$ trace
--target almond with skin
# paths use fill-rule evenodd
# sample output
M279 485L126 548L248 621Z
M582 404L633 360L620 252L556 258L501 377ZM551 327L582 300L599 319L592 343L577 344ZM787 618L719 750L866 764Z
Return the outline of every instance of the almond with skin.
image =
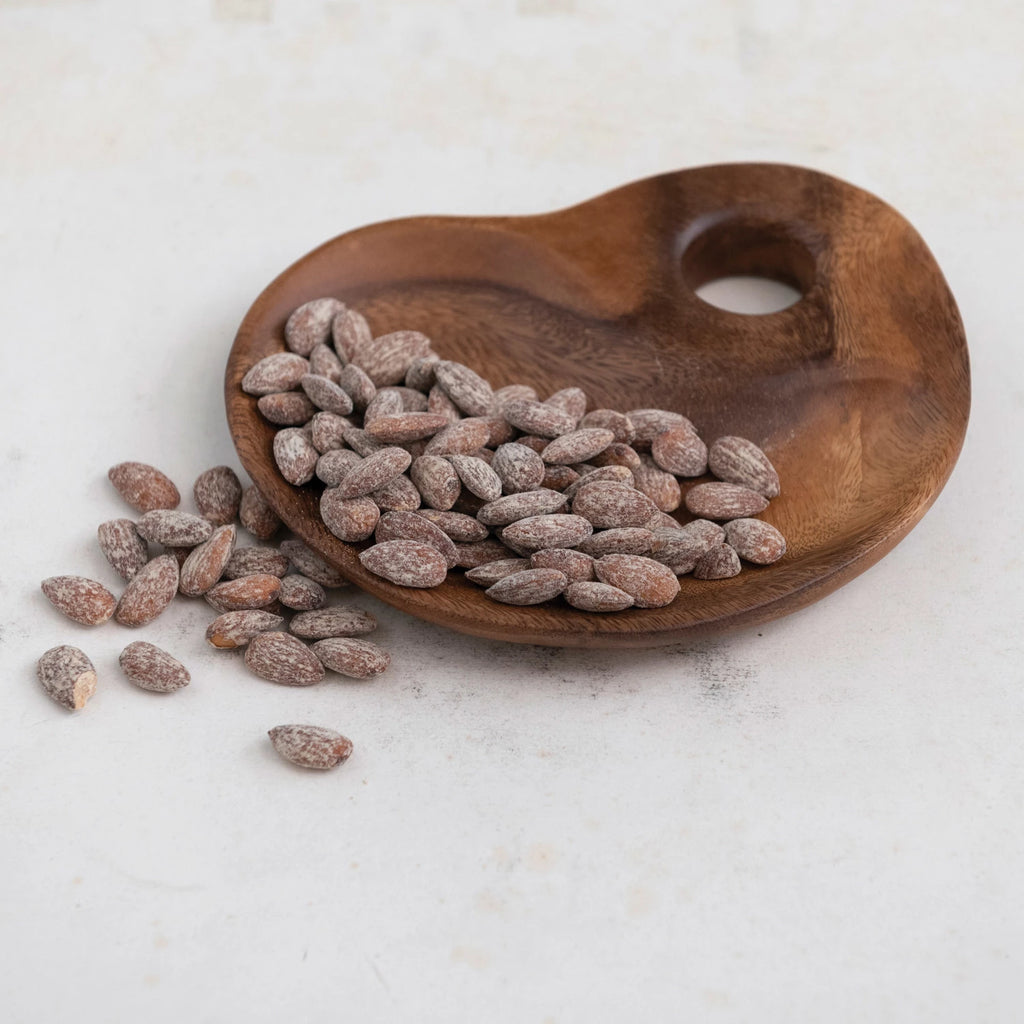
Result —
M258 573L264 573L282 577L286 574L289 568L289 559L275 548L246 546L234 549L223 571L223 577L228 580Z
M502 489L501 480L486 462L471 455L454 454L447 457L455 469L465 489L485 501L493 501L501 495Z
M315 408L338 415L345 416L353 411L353 402L351 396L336 382L326 377L310 373L303 376L300 381L300 385L305 395ZM339 368L338 377L342 376Z
M296 427L288 427L276 432L273 443L273 453L275 462L281 474L287 482L295 486L300 486L308 482L313 478L319 453L303 430Z
M428 392L435 382L435 368L440 356L432 352L423 356L414 358L406 372L405 386L424 393Z
M341 495L339 487L325 489L320 498L320 514L325 526L337 538L348 543L353 543L365 540L372 536L380 517L380 509L371 497L367 496L351 498L346 498Z
M133 520L121 518L102 523L98 528L97 533L100 548L105 557L117 574L126 582L131 580L149 559L148 547L137 531Z
M378 417L365 428L374 437L389 444L399 444L431 437L447 426L448 422L444 416L428 412L403 412L398 414Z
M284 607L299 611L307 611L323 608L327 601L327 597L325 589L315 582L298 574L291 574L282 579L278 599Z
M554 513L547 515L538 515L520 519L504 528L502 534L502 542L515 548L531 552L545 548L573 548L592 534L593 528L589 521L579 515Z
M37 661L37 676L45 692L55 701L70 710L81 710L95 691L97 680L95 670L90 660L80 649L67 645L61 645L45 652Z
M239 508L239 518L243 527L259 540L270 540L281 528L281 521L259 490L254 484L243 490Z
M333 349L326 342L315 345L309 356L310 373L327 379L335 383L339 380L343 364Z
M411 512L417 510L422 502L421 494L406 474L400 474L382 487L372 492L370 496L382 512L395 511L402 511Z
M557 391L544 400L544 404L557 408L572 416L577 425L585 413L588 402L586 394L578 387L572 386Z
M660 409L635 409L627 413L636 433L631 446L638 451L649 451L654 437L667 430L681 427L697 433L691 421L681 414L672 411Z
M640 456L636 450L629 445L623 443L613 442L602 452L590 460L593 465L598 467L613 466L623 466L633 470L639 468L641 464Z
M265 357L251 367L242 379L241 388L245 393L259 397L275 393L290 391L297 387L302 377L309 372L309 363L307 359L292 352L279 352Z
M493 392L490 384L469 367L457 362L442 360L435 365L435 377L437 383L460 410L468 416L475 417L483 417L489 415Z
M587 519L596 528L606 529L636 527L643 527L658 509L652 500L644 493L624 484L600 481L592 484L584 484L577 490L572 502L573 513Z
M541 454L543 461L550 465L569 465L588 461L606 449L615 440L612 431L599 428L585 428L572 431L553 440L547 445Z
M334 347L340 359L349 362L357 348L362 344L372 339L372 331L365 317L354 309L346 308L335 316L331 325L331 334Z
M180 493L172 481L164 474L153 466L138 462L123 462L112 467L108 472L108 478L121 496L131 507L140 512L144 513L157 509L175 509L180 502Z
M206 541L212 536L214 527L209 521L199 516L179 510L153 510L143 515L136 525L138 533L144 540L170 547L193 547Z
M331 607L302 612L293 616L289 625L289 631L300 637L308 639L322 639L330 637L346 637L361 636L374 631L377 627L377 620L369 613L351 606L336 605Z
M312 651L327 669L350 678L365 679L381 674L390 666L391 658L382 648L370 641L345 637L333 637L320 640L312 644Z
M116 598L106 587L99 583L80 576L65 575L47 578L41 582L42 591L53 606L64 615L83 625L94 626L107 622L113 616L117 603Z
M164 554L153 559L144 566L129 583L118 603L114 617L122 625L136 627L148 624L160 615L172 601L178 591L179 581L179 564L173 555Z
M353 498L367 495L383 487L408 469L412 461L410 454L402 448L394 447L386 447L370 454L348 472L337 488L339 498Z
M237 475L230 467L221 465L204 471L196 480L193 486L193 496L199 514L215 526L229 525L238 517L243 488Z
M343 368L338 381L339 385L350 397L356 411L364 411L376 395L376 388L373 382L363 370L354 364L350 363Z
M613 431L613 442L628 445L633 441L636 432L631 420L624 413L610 409L598 409L585 414L580 421L579 426L583 428L595 427Z
M396 389L390 388L378 389L375 395L365 409L363 417L363 429L368 430L369 426L378 419L401 414L404 410L402 398Z
M742 485L718 481L695 485L687 492L685 500L687 509L693 514L702 518L713 520L728 520L750 517L764 510L768 505L768 499L761 494Z
M555 569L564 573L570 583L594 580L594 557L580 550L560 548L547 548L531 553L529 565L533 568L544 568Z
M575 430L577 421L572 415L555 406L523 400L513 400L506 403L503 409L503 415L510 424L525 433L551 439Z
M509 548L496 539L490 538L476 542L464 543L455 542L459 558L456 566L466 569L473 569L488 563L509 558L516 554Z
M485 587L489 587L505 576L534 567L529 559L522 557L514 557L486 563L469 570L465 574L465 578L478 585Z
M282 725L269 730L268 734L275 749L283 758L301 767L313 769L327 770L342 764L351 756L353 745L349 739L333 730L311 725Z
M491 431L490 425L486 419L470 417L450 423L434 435L426 447L425 454L437 455L470 454L488 443Z
M320 456L317 462L315 473L318 478L329 487L336 487L354 466L362 461L362 457L355 452L347 448L343 448L328 451Z
M741 437L727 436L717 439L711 446L708 453L708 462L711 472L722 481L744 486L770 499L777 496L780 491L779 477L777 472L765 453L754 443Z
M704 580L716 580L730 578L740 573L741 567L739 556L730 545L723 543L712 546L699 560L693 570L694 578Z
M179 589L182 594L188 596L198 596L204 594L218 583L225 571L233 552L236 540L236 527L231 524L218 527L207 541L194 549L185 560L181 567Z
M742 559L757 565L769 565L780 559L786 553L786 541L780 531L770 524L762 520L750 518L741 518L726 523L724 528L726 541Z
M491 462L491 467L500 479L504 493L509 494L535 490L539 487L547 469L540 455L530 447L516 442L510 442L497 447Z
M279 577L268 574L257 573L232 580L220 582L205 593L206 600L219 612L265 608L276 600L280 591L282 582Z
M327 452L343 448L344 444L344 431L353 427L353 421L347 417L328 412L320 411L315 414L310 422L311 434L310 438L314 446L321 455Z
M318 583L328 589L338 588L348 586L349 582L338 570L331 566L302 542L296 539L290 539L280 543L280 552L287 556L296 571Z
M323 665L306 644L293 635L280 632L261 632L251 638L245 652L245 661L250 670L263 679L286 686L306 686L313 685L323 680L325 673Z
M614 586L630 595L638 608L654 608L666 606L672 602L680 590L680 584L674 573L666 566L645 556L622 554L609 554L595 561L595 573L599 581Z
M634 599L626 592L606 583L585 581L569 584L564 593L566 602L579 610L606 613L624 610L634 605Z
M697 519L679 528L658 529L653 532L650 556L669 567L677 576L692 572L698 561L712 548L722 543L725 536L724 529L708 520Z
M452 464L440 456L425 454L413 460L409 472L411 480L420 493L424 503L434 510L450 510L461 493L461 481Z
M427 336L416 330L400 330L362 341L356 346L351 360L361 367L377 388L402 383L413 360L428 355L432 344Z
M635 527L603 530L597 532L579 544L579 549L595 558L614 553L644 555L649 554L653 540L653 534L645 528Z
M489 526L504 526L525 518L557 512L565 507L567 503L565 496L559 492L547 489L528 490L502 496L482 506L477 514L478 521Z
M141 688L155 692L167 693L180 689L190 683L190 675L186 668L174 657L152 644L144 641L136 641L124 648L119 657L119 665L131 681Z
M368 548L359 555L360 561L367 570L397 585L418 588L431 588L443 582L447 574L448 566L446 557L433 546L410 540L391 540Z
M219 649L235 649L245 645L257 634L274 630L283 624L284 620L281 616L262 610L241 610L220 614L206 629L206 641L212 646Z
M444 532L457 544L464 544L485 541L489 534L489 529L473 516L451 510L424 509L420 508L416 513L440 528Z
M651 453L654 463L661 469L678 476L693 477L702 475L708 471L708 448L696 433L685 427L675 427L656 435L651 441Z
M504 576L485 590L485 594L492 599L502 603L520 606L534 605L553 599L563 592L568 583L567 575L555 569L532 568Z
M413 540L435 547L445 558L448 568L454 567L459 557L453 541L437 526L427 519L412 512L392 511L381 516L375 531L375 539L378 544L391 540Z
M261 396L256 403L261 416L269 422L279 426L301 426L308 422L316 412L317 408L305 393L298 391L291 391Z
M331 337L333 321L337 315L345 310L345 305L337 299L330 297L322 297L304 303L292 312L285 325L285 342L291 351L305 357L309 355L316 345L326 343Z

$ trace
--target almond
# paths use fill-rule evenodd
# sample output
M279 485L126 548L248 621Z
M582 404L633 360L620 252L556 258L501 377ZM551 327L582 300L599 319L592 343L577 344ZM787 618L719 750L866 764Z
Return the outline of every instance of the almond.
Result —
M190 674L180 662L168 653L150 643L143 641L136 641L124 648L119 657L119 664L129 679L141 688L156 692L171 692L187 685L190 681Z
M99 546L105 557L115 571L123 580L130 581L149 559L147 544L139 535L132 520L123 518L109 521L101 524L97 531Z
M654 437L667 430L681 427L697 433L691 421L679 413L660 409L635 409L627 413L635 431L632 447L638 451L650 450Z
M682 504L682 497L680 485L674 475L659 468L651 458L645 455L641 457L641 465L633 470L635 488L648 496L659 510L666 512L674 511Z
M248 547L235 547L224 569L223 577L229 580L258 573L263 573L282 577L287 573L289 566L289 559L276 549L268 547Z
M435 368L440 359L436 353L431 352L423 356L415 358L410 364L405 377L405 386L424 393L428 392L435 382Z
M595 561L595 572L599 581L614 586L630 595L638 608L656 608L669 605L679 592L680 584L674 573L666 566L645 556L624 554L609 554Z
M130 506L140 512L144 513L157 509L175 509L180 502L180 493L172 481L164 474L152 466L137 462L123 462L112 467L108 472L108 477L117 491Z
M319 454L303 430L295 427L289 427L276 432L273 443L273 455L277 466L285 480L294 486L300 486L308 482L313 478Z
M496 449L490 466L499 478L504 492L510 494L535 490L540 486L546 471L544 462L540 455L532 449L520 443L513 442L500 445Z
M531 568L531 560L523 557L515 557L489 562L467 571L464 576L472 582L483 587L489 587L505 576Z
M613 434L613 442L629 445L635 436L636 431L629 417L619 411L608 409L598 409L585 414L580 421L579 426L583 428L599 428L610 430Z
M46 693L55 701L70 710L80 710L95 692L97 680L95 670L90 660L80 649L67 645L61 645L45 652L39 659L37 665L37 676Z
M179 583L179 565L174 556L166 554L152 559L132 579L121 596L115 611L115 619L124 626L136 627L148 624L161 614L172 601L177 592Z
M333 349L326 343L321 343L316 345L310 353L309 360L310 373L320 376L337 383L340 377L343 364Z
M668 567L677 575L683 575L692 571L703 555L723 541L725 534L721 527L707 520L697 519L680 528L659 529L653 532L650 556Z
M633 470L640 468L641 462L639 454L628 444L613 442L602 452L590 460L593 465L598 467L615 466L623 466Z
M555 569L564 573L570 583L594 580L594 559L591 555L580 550L561 548L546 548L532 553L530 557L530 567Z
M469 417L450 423L432 437L425 450L425 454L434 455L470 454L488 443L491 431L488 421L481 418Z
M543 404L552 406L563 411L572 417L577 424L584 415L588 401L585 393L578 387L568 387L555 392L546 399Z
M351 396L336 382L326 377L310 373L303 376L299 382L305 396L315 409L311 411L308 418L313 416L316 409L339 415L346 416L353 411L353 402ZM338 374L339 380L342 373L339 366Z
M555 406L523 400L514 400L504 404L503 415L511 425L528 434L549 438L554 438L575 430L577 421L572 415Z
M370 454L348 472L337 488L338 498L351 498L364 496L383 487L408 469L412 461L410 454L403 449L396 447L386 447Z
M304 611L319 609L323 607L327 601L326 591L316 582L297 574L287 575L282 579L278 599L283 606L290 609Z
M262 610L240 610L220 614L208 627L206 633L207 642L212 646L219 649L233 649L246 645L256 634L273 630L283 624L284 620L281 616Z
M445 416L450 423L458 422L463 414L443 389L439 383L435 383L431 388L428 394L428 400L427 411Z
M469 367L453 361L441 360L435 365L435 377L437 383L460 410L467 415L473 417L489 416L493 392L490 384Z
M777 472L765 453L754 443L741 437L727 436L714 441L708 453L708 461L711 472L722 481L744 486L768 498L776 497L780 492L779 478ZM738 517L746 514L739 512Z
M471 493L488 502L497 499L502 493L501 480L486 462L471 455L453 454L446 457L451 463L458 474L463 486Z
M502 603L516 605L534 605L553 599L563 592L568 582L566 575L556 569L532 568L504 576L484 591L489 598Z
M380 418L401 414L404 410L402 398L395 388L386 387L378 390L365 409L363 416L363 429L368 429L369 425Z
M267 394L257 400L257 408L265 420L279 426L301 426L308 422L317 411L316 407L305 393L298 391Z
M330 769L344 763L351 755L354 746L348 738L332 730L312 725L282 725L269 730L268 734L275 749L282 757L301 767L324 770Z
M344 446L344 431L353 427L353 422L347 417L328 412L320 411L315 414L310 422L311 434L310 438L315 448L322 454L333 450L340 449Z
M278 352L264 358L252 366L241 381L241 388L245 393L255 396L263 396L275 393L290 391L298 386L300 380L309 370L309 363L307 359L292 352Z
M346 498L341 495L339 488L328 488L322 492L319 506L321 518L329 531L337 538L348 543L353 543L365 540L372 535L380 517L380 511L373 499L367 496L352 498Z
M488 537L489 529L473 516L453 511L426 509L421 508L415 513L436 525L452 539L457 544L473 543L483 541Z
M376 388L373 382L363 370L354 364L350 363L342 368L338 383L341 388L350 396L355 410L364 411L376 395Z
M624 591L607 583L582 581L570 584L564 592L565 599L572 607L589 612L611 612L623 610L633 606L634 598Z
M78 623L89 626L99 625L109 620L114 613L117 601L112 593L102 584L80 576L65 575L48 578L42 581L41 588L46 597L57 610Z
M599 558L612 553L644 555L650 551L654 535L648 530L637 526L630 528L618 528L599 531L579 544L579 549L595 558Z
M375 419L365 428L372 436L389 444L398 444L435 436L448 422L444 416L428 412L403 412L396 415L382 416Z
M557 438L549 443L540 455L543 461L550 465L567 465L586 462L606 449L614 441L614 434L609 430L598 428L584 428L572 431Z
M338 570L331 566L301 541L293 539L281 542L280 547L281 553L287 556L297 572L313 580L328 589L348 586L348 581Z
M390 665L391 658L382 648L370 641L343 637L333 637L320 640L312 645L312 650L326 668L339 674L352 678L364 679L383 673Z
M273 575L258 573L219 583L205 593L206 600L219 612L265 608L276 600L281 588L281 579Z
M331 334L334 347L339 357L346 363L350 361L356 349L362 344L372 339L372 332L364 316L352 308L347 308L335 315L331 325Z
M359 555L360 561L367 570L397 585L409 587L428 588L436 586L443 582L447 574L447 560L435 547L412 540L393 540L372 546Z
M590 522L579 515L567 514L552 514L548 515L538 515L520 519L504 528L501 541L513 547L533 551L545 548L572 548L591 535L593 528Z
M316 464L315 473L318 478L329 487L334 487L338 485L355 465L362 461L362 457L347 447L328 451L320 456Z
M656 435L651 441L651 454L656 465L663 470L678 476L694 477L706 474L708 467L708 448L695 432L685 427L675 427Z
M220 465L204 471L196 480L193 486L193 497L199 514L215 526L227 525L234 522L238 515L243 491L238 476L229 466Z
M323 297L306 302L293 311L286 322L284 331L286 344L291 351L303 356L308 356L316 345L326 343L331 337L332 323L336 316L345 310L345 305L335 298Z
M493 392L490 408L489 415L503 415L504 406L510 401L516 400L537 401L538 395L535 389L529 385L513 384L500 388Z
M595 528L611 528L642 527L658 509L649 497L636 489L623 484L602 481L591 484L583 484L577 491L572 503L573 512L589 520Z
M416 330L400 330L359 342L356 346L351 360L361 367L377 387L398 384L404 379L413 360L425 356L430 352L431 344L427 336Z
M483 505L477 514L478 521L489 526L503 526L525 518L553 513L565 507L567 503L565 496L557 491L545 489L538 489L505 495Z
M293 616L288 629L297 636L309 639L321 639L329 637L347 637L364 635L377 629L377 621L371 614L357 608L348 606L334 606L332 607L302 612Z
M768 523L761 520L750 518L741 518L726 523L724 528L726 541L743 560L760 565L768 565L778 560L786 552L786 541L780 531Z
M390 481L382 487L372 492L370 496L382 512L395 511L413 512L419 508L422 502L421 495L409 478L406 474L401 474Z
M363 429L353 427L346 430L343 436L346 443L360 456L365 457L392 446L375 438Z
M725 482L710 482L696 485L687 492L685 501L687 509L696 516L713 520L729 520L749 517L764 510L768 505L768 500L759 493L744 486Z
M454 467L445 459L439 456L425 454L413 460L409 472L412 482L420 492L423 501L432 508L438 510L449 510L458 498L461 491L461 481Z
M140 536L147 541L173 547L193 547L208 540L213 532L213 524L199 516L179 510L158 509L145 513L135 525Z
M463 543L455 542L459 558L457 566L466 569L473 569L484 564L512 557L515 553L496 539L490 538L475 542Z
M274 536L281 527L281 521L264 496L254 484L244 489L239 508L239 519L244 528L259 540L267 540Z
M454 543L440 528L427 519L412 512L390 511L381 516L375 531L375 539L378 544L391 540L413 540L435 547L445 558L448 568L455 567L458 557Z
M741 571L739 556L730 545L723 543L712 546L698 561L693 570L693 574L696 579L707 580L715 580L733 577Z
M236 539L236 529L234 525L226 525L218 528L207 541L194 549L188 556L181 567L180 574L179 589L182 594L188 596L198 596L207 592L221 579L232 555Z
M250 670L263 679L288 686L307 686L316 684L324 678L325 673L323 665L306 644L294 636L280 632L261 632L251 638L245 652L245 661Z

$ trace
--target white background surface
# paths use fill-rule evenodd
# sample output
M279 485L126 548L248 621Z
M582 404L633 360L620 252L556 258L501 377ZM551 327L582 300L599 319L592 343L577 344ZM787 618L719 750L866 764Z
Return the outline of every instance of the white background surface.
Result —
M0 589L0 1004L5 1021L494 1021L1017 1021L1024 966L1024 671L1021 666L1021 227L1024 210L1024 24L1018 3L589 3L585 0L389 3L206 0L169 4L0 1L0 316L4 374L0 409L4 555ZM43 576L73 571L115 583L93 541L97 523L128 512L104 479L109 464L133 457L162 466L186 493L202 468L235 460L222 413L221 372L234 331L253 298L284 266L326 238L374 220L421 213L525 213L557 208L650 173L741 158L805 163L879 193L922 231L957 295L971 345L975 408L961 461L931 513L887 559L835 595L790 618L713 642L635 654L510 647L448 634L366 600L394 663L380 680L291 691L250 677L236 658L204 647L205 604L179 602L144 635L177 653L192 669L193 685L168 699L131 688L115 665L128 633L113 624L92 632L60 618L37 590ZM295 719L334 725L355 739L356 754L341 771L313 776L280 762L264 737L267 727ZM50 702L33 679L36 657L60 641L85 647L102 677L96 698L75 717Z

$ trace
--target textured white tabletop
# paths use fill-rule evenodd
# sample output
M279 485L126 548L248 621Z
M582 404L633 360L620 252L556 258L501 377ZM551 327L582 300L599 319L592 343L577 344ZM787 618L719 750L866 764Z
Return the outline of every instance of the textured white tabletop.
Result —
M1024 21L1015 2L809 4L779 0L714 3L506 0L501 3L201 0L172 4L0 0L0 291L4 558L0 584L0 1002L10 1023L358 1020L366 1022L799 1021L1016 1021L1024 992L1024 684L1020 555L1024 410L1020 304L1024 210ZM222 409L221 380L228 345L252 298L287 264L329 236L376 220L420 213L515 214L555 209L648 174L722 160L777 160L811 166L878 193L916 225L956 294L971 346L974 404L966 445L950 482L920 525L884 561L826 600L778 622L704 643L631 653L543 649L472 640L407 618L367 598L394 664L379 680L292 690L252 678L237 658L205 647L206 604L181 601L144 633L190 665L193 685L165 699L130 687L115 664L129 633L112 624L93 631L61 619L37 589L41 578L66 571L116 582L94 543L97 523L129 512L105 480L113 462L137 458L163 467L186 492L202 468L235 460ZM278 760L265 729L295 719L335 725L356 741L344 768L313 776ZM61 641L83 646L99 669L100 691L78 716L53 705L33 678L36 657Z

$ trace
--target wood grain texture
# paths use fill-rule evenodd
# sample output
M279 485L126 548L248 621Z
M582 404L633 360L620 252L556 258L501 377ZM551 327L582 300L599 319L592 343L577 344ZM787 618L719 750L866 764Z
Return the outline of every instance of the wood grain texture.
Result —
M334 238L294 264L261 293L240 326L228 363L224 388L229 424L242 464L288 526L361 587L406 612L462 632L510 641L563 646L653 646L774 619L818 600L877 562L918 522L945 484L962 446L970 403L969 357L960 317L946 282L923 240L900 214L866 191L814 171L786 165L728 164L681 171L636 182L571 208L542 216L507 218L412 218L372 225ZM319 486L292 487L279 475L270 452L274 431L238 384L253 362L282 348L285 319L297 305L322 295L334 295L365 314L375 334L408 328L428 333L441 356L465 362L497 386L528 383L544 394L575 384L588 392L591 408L663 407L687 414L708 443L725 433L746 436L763 447L779 471L783 490L761 517L783 531L789 547L782 561L720 582L681 578L682 592L669 607L597 616L559 605L519 607L496 605L457 573L435 590L400 589L364 571L356 556L365 545L344 545L325 529L317 513ZM755 274L791 283L804 297L785 311L756 316L731 313L703 303L694 290L709 280L733 274Z

